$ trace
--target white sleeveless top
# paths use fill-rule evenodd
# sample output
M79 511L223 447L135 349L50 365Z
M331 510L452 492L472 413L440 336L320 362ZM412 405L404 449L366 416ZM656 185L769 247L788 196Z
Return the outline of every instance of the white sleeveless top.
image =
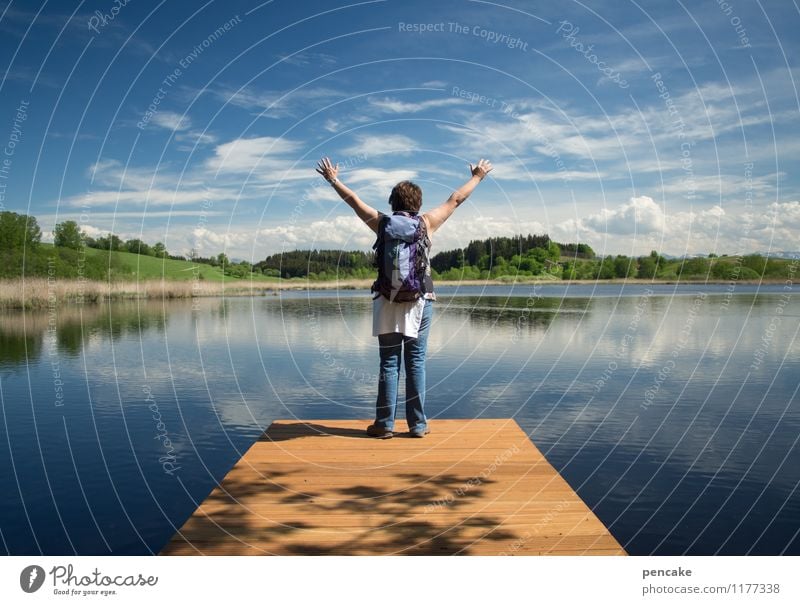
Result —
M373 301L373 336L390 333L399 333L411 338L417 338L422 318L424 308L427 298L420 298L416 301L410 302L391 302L379 294Z

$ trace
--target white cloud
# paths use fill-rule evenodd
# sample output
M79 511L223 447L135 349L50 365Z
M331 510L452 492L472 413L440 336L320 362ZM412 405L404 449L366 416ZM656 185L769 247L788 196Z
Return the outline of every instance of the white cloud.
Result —
M714 252L732 254L772 250L796 250L796 233L800 228L800 201L775 203L747 215L726 210L716 205L682 211L666 211L649 197L641 196L600 212L572 217L550 211L545 223L538 217L542 211L518 202L504 213L483 211L489 202L471 203L460 209L433 236L434 252L464 247L472 240L517 234L549 234L555 241L588 243L600 254L646 254L653 249L676 255ZM298 221L273 221L254 224L230 222L228 213L209 212L205 226L176 223L170 225L168 242L162 225L145 226L141 236L146 242L164 241L172 252L186 254L193 248L205 256L225 251L229 256L257 261L268 255L295 249L314 249L369 250L374 242L375 234L343 205L333 208L326 219L310 214L300 216ZM114 213L92 213L93 225L102 232L104 220L114 221L115 229L123 238L140 237L141 224L124 231L113 217ZM604 229L606 218L614 231Z
M209 133L196 130L192 130L185 133L176 133L175 140L180 141L184 141L192 144L193 145L206 145L215 143L217 141L217 137ZM191 148L187 149L191 151Z
M686 195L690 191L696 194L704 194L728 197L739 200L744 197L744 192L750 191L751 195L755 196L761 194L773 194L777 188L779 179L786 173L779 174L769 174L748 178L743 175L731 174L706 175L685 177L667 180L661 189L663 193Z
M181 131L188 130L191 125L191 119L186 115L182 115L174 112L164 111L159 111L152 116L150 122L162 128L174 131Z
M299 249L336 249L349 250L371 248L376 236L361 220L350 213L304 223L291 224L286 222L247 229L242 227L227 230L208 227L198 227L186 232L184 239L187 250L193 248L203 255L217 253L224 250L230 255L243 258L259 260L270 254Z
M196 189L192 188L180 189L169 189L147 188L149 189L91 191L85 194L64 198L61 202L71 207L115 205L123 206L144 204L153 205L178 205L195 204L199 207L207 200L236 200L238 196L238 191L234 189L214 188Z
M385 135L358 135L355 144L343 150L343 153L354 156L364 155L368 157L373 157L391 153L395 155L400 154L406 154L419 150L419 145L412 139L404 135L396 134L389 134Z
M216 96L226 104L230 104L250 111L260 116L270 118L280 118L296 116L303 113L303 108L310 103L317 104L324 102L328 102L348 96L344 91L324 87L308 88L301 88L289 91L258 90L253 87L245 87L240 90L229 88L223 88L211 91Z
M250 138L239 138L217 146L213 157L208 160L207 164L209 168L217 172L238 173L245 173L270 171L270 177L284 178L288 175L275 174L284 173L291 168L290 157L301 148L301 144L289 139L263 136ZM305 177L308 178L308 171L304 170Z
M60 199L55 203L69 207L80 207L115 206L124 211L126 206L147 204L156 206L196 204L199 209L205 202L237 200L244 196L240 185L227 187L222 184L212 187L206 185L205 174L201 171L176 174L170 170L154 168L126 167L116 160L110 159L103 159L90 166L88 173L93 181L94 188L83 194L70 196Z
M440 251L466 247L470 241L495 237L508 237L515 235L541 234L547 232L546 227L540 221L533 219L524 219L520 217L497 216L477 214L471 209L467 214L463 209L455 213L451 217L432 237L434 254Z
M797 248L796 235L800 226L800 202L796 201L770 204L766 209L753 209L746 212L726 210L718 204L686 210L667 211L647 195L629 199L627 203L586 216L558 221L548 231L557 241L580 241L588 243L600 253L622 253L626 250L642 255L652 249L675 255L713 252L735 254L769 250L792 250Z
M607 172L599 171L570 169L538 170L527 168L522 165L519 158L505 158L501 156L492 156L493 163L500 168L495 168L491 174L491 178L498 181L514 181L532 184L540 182L563 181L567 184L571 181L582 181L599 180L610 176Z
M353 184L366 184L374 190L378 190L388 198L389 193L394 186L399 182L405 180L412 180L417 177L417 172L413 170L405 170L401 169L389 170L374 168L359 168L347 172L347 180Z
M468 101L456 97L452 97L415 102L407 102L396 99L388 98L382 98L380 99L371 97L367 100L371 106L383 112L390 113L415 113L434 108L457 105L462 105Z
M597 214L588 217L582 222L586 227L595 231L613 234L660 233L665 229L665 216L661 207L649 196L632 197L629 202L614 209L604 208Z

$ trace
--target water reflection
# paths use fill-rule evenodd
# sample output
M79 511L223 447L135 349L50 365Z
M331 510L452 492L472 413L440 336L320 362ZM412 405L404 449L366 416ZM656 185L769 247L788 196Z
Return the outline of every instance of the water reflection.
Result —
M723 289L693 287L674 297L664 288L624 290L614 286L588 298L566 289L477 292L439 294L429 346L427 409L431 417L513 417L631 553L800 552L796 541L800 463L794 441L800 430L800 413L796 399L800 320L791 304L781 311L780 330L770 330L782 292L739 288L733 297ZM7 429L0 426L0 467L17 469L20 485L7 472L1 480L0 516L9 553L87 554L156 552L260 432L277 418L369 418L373 411L377 376L377 340L371 336L371 299L366 292L339 293L286 293L273 297L134 302L101 306L58 308L53 331L48 313L0 313L0 392ZM178 476L163 472L164 436L168 436ZM54 404L54 358L63 384L63 405ZM97 529L79 535L75 528L95 525Z
M117 340L154 330L164 332L168 318L168 313L159 301L137 301L100 305L62 306L53 310L19 311L5 311L0 314L0 364L11 366L36 361L42 354L78 357L84 346L93 338L106 338Z

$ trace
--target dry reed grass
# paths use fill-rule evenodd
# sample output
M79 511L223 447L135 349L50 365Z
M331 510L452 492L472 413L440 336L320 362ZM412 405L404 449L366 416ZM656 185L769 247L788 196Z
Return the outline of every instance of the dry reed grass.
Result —
M115 300L136 299L174 299L200 297L264 295L278 290L297 289L345 289L368 288L371 282L367 280L345 280L326 282L308 282L303 280L268 283L247 281L232 283L200 281L170 281L162 280L111 282L68 280L49 280L45 278L20 278L0 281L0 308L46 308L52 304L59 305L66 303L97 303Z

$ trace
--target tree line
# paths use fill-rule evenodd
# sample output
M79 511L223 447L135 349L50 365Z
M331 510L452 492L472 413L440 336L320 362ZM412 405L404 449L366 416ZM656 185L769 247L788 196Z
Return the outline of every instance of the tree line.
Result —
M231 262L224 252L204 259L192 251L188 257L169 254L163 243L148 244L137 238L124 241L114 233L93 239L84 233L75 221L63 221L54 227L54 248L41 246L41 230L35 217L3 210L0 214L0 277L39 276L82 277L89 279L106 279L124 276L125 268L113 252L121 251L167 259L187 260L217 266L227 275L246 277L253 271L272 277L323 280L337 278L373 278L376 272L374 252L331 250L296 250L271 255L252 265L245 261ZM598 257L588 244L554 242L545 234L472 240L463 248L439 252L430 259L434 279L452 280L518 277L542 277L567 280L629 278L652 279L713 279L720 280L772 278L787 277L790 261L753 254L740 256L716 256L667 259L654 250L643 256L610 255ZM96 248L98 253L86 256L85 247Z
M373 252L332 250L299 250L285 252L268 256L263 260L253 265L253 270L261 272L265 275L274 277L291 278L299 277L324 280L338 277L357 278L363 279L375 277L376 271Z

